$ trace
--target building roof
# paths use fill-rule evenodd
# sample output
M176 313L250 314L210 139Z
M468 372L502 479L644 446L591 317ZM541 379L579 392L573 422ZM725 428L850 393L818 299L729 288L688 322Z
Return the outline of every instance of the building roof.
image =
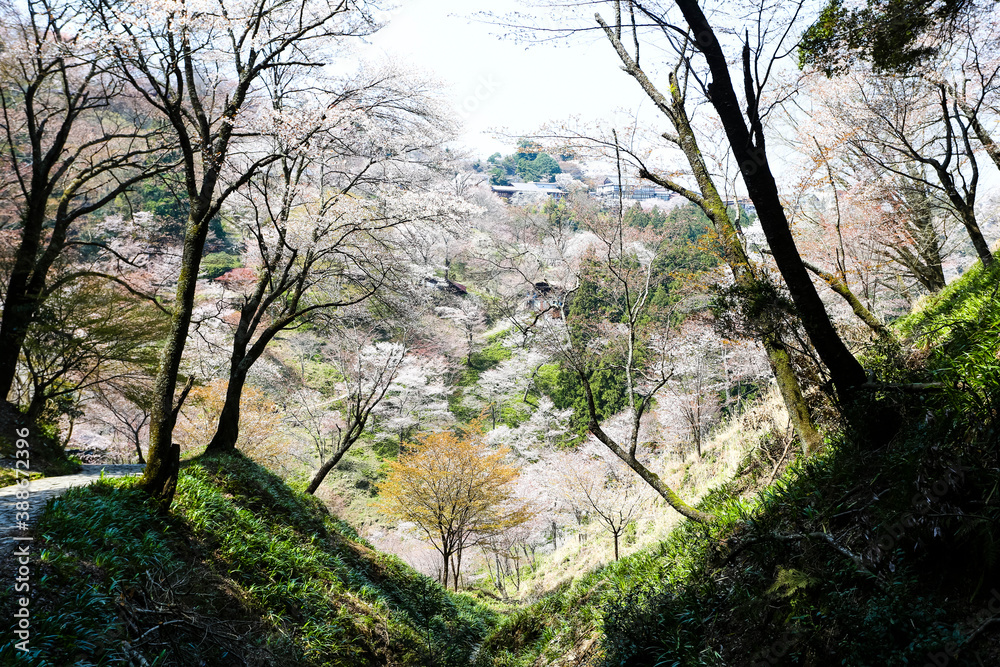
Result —
M508 186L501 186L495 185L491 187L494 192L513 193L523 192L536 193L561 193L565 191L556 183L545 183L529 182L527 183L514 183Z

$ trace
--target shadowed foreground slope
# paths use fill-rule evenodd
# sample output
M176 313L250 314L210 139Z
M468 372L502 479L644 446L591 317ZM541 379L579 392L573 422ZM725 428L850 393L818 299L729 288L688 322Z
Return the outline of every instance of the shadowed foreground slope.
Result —
M51 503L36 529L35 553L45 550L31 573L37 594L32 606L31 655L17 665L345 665L465 665L491 620L491 613L464 596L450 594L394 557L374 552L349 526L329 515L317 499L292 491L281 480L240 455L223 458L201 458L183 469L171 516L158 515L129 480L106 480L69 492ZM16 660L12 644L0 648L0 665Z

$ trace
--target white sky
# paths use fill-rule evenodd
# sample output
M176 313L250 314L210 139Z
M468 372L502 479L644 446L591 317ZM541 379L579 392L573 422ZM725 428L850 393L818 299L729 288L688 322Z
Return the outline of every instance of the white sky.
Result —
M570 47L550 43L528 45L496 36L504 30L475 19L476 12L489 11L499 14L524 7L515 0L402 0L400 7L392 12L389 24L371 38L372 49L431 74L447 86L446 92L466 125L461 140L476 157L484 158L496 151L508 154L515 141L495 139L494 134L505 129L515 135L536 133L544 123L578 117L583 122L610 117L617 110L652 109L636 83L619 69L617 57L609 44L597 32Z

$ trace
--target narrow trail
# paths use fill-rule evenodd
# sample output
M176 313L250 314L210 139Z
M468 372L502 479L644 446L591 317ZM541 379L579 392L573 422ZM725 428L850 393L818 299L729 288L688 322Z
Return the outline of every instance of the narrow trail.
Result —
M35 480L30 483L29 512L28 525L33 524L39 517L48 500L60 495L68 489L79 486L84 486L100 478L102 470L107 477L118 477L139 474L143 471L145 465L132 465L92 464L82 466L81 473ZM13 546L13 536L23 534L17 523L17 513L24 510L17 510L16 502L24 502L15 497L19 486L0 487L0 556Z

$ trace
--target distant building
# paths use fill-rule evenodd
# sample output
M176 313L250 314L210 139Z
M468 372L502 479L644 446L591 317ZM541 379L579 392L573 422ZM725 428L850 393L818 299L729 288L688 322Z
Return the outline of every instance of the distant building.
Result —
M516 183L506 186L502 186L494 185L490 187L492 191L505 200L509 200L516 195L521 195L529 197L561 199L566 196L566 191L556 183L527 182L529 183Z
M726 201L725 203L727 207L734 208L738 207L748 213L756 214L756 209L754 203L748 198L738 198L734 200L732 199Z
M557 319L562 317L562 309L565 304L566 292L562 287L543 281L534 282L527 292L525 305L528 310L539 312L549 311L550 316Z
M446 278L441 278L434 276L425 276L424 281L425 285L436 289L454 294L458 296L465 296L468 291L467 287L464 285Z
M636 181L625 181L620 184L616 181L606 177L603 183L595 188L593 194L599 198L610 197L616 198L620 195L624 199L640 201L652 199L669 200L674 196L673 192L663 187Z

